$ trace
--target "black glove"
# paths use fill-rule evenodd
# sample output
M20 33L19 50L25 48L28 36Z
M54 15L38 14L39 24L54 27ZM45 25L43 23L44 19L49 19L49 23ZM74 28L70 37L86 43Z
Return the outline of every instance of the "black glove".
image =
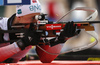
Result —
M76 29L76 25L74 25L73 21L71 22L66 23L66 24L63 30L60 34L60 36L69 37L71 37L75 35Z
M40 34L37 32L36 31L33 27L34 26L31 22L30 27L27 31L26 29L25 36L23 38L17 41L18 46L23 50L24 49L26 49L24 48L30 45L38 45L38 44L40 40Z
M70 38L68 37L73 37L74 36L81 31L79 29L76 33L76 26L78 25L74 25L73 21L71 22L66 23L66 24L63 30L58 37L50 40L50 45L52 46L57 45L57 44L66 42L65 38L66 40L66 37Z
M60 33L60 37L69 37L67 38L71 37L75 36L75 35L80 33L80 30L75 31L77 30L76 29L77 25L76 24L75 25L73 21L71 22L66 23L66 24L63 31Z

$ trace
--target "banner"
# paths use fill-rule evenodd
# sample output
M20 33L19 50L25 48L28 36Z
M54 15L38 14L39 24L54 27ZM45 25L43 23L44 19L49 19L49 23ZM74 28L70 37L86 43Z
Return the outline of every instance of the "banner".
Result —
M26 5L30 4L31 1L29 0L0 0L0 5Z

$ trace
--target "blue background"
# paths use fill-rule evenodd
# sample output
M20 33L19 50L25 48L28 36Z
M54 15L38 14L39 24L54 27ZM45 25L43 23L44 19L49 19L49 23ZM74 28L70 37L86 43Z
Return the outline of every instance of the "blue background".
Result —
M0 5L3 5L3 0L0 0Z

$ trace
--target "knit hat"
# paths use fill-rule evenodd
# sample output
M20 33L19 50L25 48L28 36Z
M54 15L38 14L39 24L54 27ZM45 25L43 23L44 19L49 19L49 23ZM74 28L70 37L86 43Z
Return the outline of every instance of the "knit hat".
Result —
M41 5L38 0L31 0L31 4L29 5L17 5L16 8L16 14L17 18L18 16L22 16L33 13L40 13L41 11Z

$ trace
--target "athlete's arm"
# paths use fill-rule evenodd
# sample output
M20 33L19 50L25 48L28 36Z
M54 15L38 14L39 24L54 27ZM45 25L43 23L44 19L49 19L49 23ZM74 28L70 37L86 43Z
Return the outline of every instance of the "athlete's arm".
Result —
M69 38L75 36L76 34L76 25L73 24L73 22L70 22L66 23L66 24L63 31L62 31L58 37L54 38L49 41L51 46L57 45L58 44L65 43L68 39ZM77 32L79 33L80 31L79 29Z
M0 62L2 62L8 58L15 54L21 50L17 45L15 41L14 43L3 47L0 47Z

